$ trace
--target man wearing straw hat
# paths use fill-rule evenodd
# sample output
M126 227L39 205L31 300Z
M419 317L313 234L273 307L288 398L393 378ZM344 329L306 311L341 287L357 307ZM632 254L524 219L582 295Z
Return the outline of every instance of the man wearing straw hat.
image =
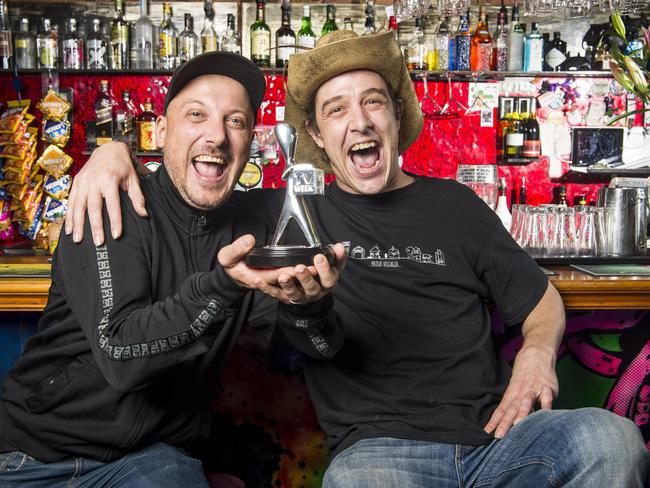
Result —
M391 32L361 37L347 31L338 31L320 39L315 49L291 56L287 82L286 120L298 130L297 161L308 161L332 170L337 177L324 196L310 202L310 211L323 241L348 243L347 269L334 291L335 308L342 317L346 342L334 358L326 362L311 348L303 331L286 329L287 336L305 352L304 371L311 397L334 456L323 481L326 487L530 486L623 487L643 486L650 458L637 427L629 420L599 408L553 411L550 406L559 389L554 363L564 329L564 312L560 296L531 258L515 244L494 213L471 190L453 181L411 176L400 169L398 158L417 138L422 128L422 115L401 51ZM81 230L87 201L99 201L107 195L90 180L126 181L132 173L127 150L113 145L94 156L78 182L65 232ZM490 317L485 301L493 302L507 324L522 324L523 344L511 369L492 342ZM282 191L255 191L234 196L236 204L271 223L276 221L282 202ZM123 166L101 169L109 154L113 160L120 154ZM90 209L92 223L98 211Z

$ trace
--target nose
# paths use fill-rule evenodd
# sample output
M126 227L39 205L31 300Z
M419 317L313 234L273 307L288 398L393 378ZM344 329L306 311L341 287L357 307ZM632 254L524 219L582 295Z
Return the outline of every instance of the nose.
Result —
M371 129L373 126L373 124L365 109L362 105L354 105L350 113L351 118L350 123L350 127L352 131L364 133Z
M226 146L228 141L225 121L220 116L211 116L204 127L204 137L206 142L219 146Z

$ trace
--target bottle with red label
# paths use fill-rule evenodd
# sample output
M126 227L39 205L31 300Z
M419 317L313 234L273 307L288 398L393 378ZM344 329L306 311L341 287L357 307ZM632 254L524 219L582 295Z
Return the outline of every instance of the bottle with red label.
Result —
M535 112L530 112L523 122L524 130L523 129L524 137L524 141L522 151L522 156L528 158L538 158L541 154L540 130L538 122L535 117Z
M156 128L155 130L157 116L153 111L152 98L145 98L144 111L138 116L136 124L137 128L137 147L139 151L148 152L158 151L156 136Z

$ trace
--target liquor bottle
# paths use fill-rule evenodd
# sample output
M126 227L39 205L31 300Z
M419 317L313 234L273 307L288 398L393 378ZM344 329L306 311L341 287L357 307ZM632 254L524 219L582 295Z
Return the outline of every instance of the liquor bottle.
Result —
M504 4L504 0L501 0L501 4L498 16L503 16L504 21L504 25L507 26L507 9Z
M389 31L393 32L396 39L398 40L398 34L399 28L396 15L391 15L389 18L389 28L388 26Z
M509 231L512 223L512 216L508 208L507 199L506 195L507 189L505 178L500 178L499 181L497 202L495 212L500 219L505 228Z
M336 7L333 5L327 5L326 9L327 15L326 21L322 27L321 36L324 36L329 33L338 30L335 19L336 15Z
M524 140L524 144L522 154L523 157L534 158L538 158L541 154L540 129L534 112L530 112L526 120L526 128Z
M43 18L41 31L38 35L36 41L39 64L38 62L38 69L56 69L58 66L58 57L59 53L58 44L58 35L52 28L50 18Z
M457 61L456 56L457 52L456 45L456 37L458 34L458 30L460 27L460 22L457 27L455 32L452 32L451 28L451 24L449 24L450 29L449 50L449 59L448 63L449 67L448 66L449 71L457 71L456 63Z
M157 151L158 149L156 138L156 134L155 125L157 117L153 110L152 98L145 98L144 110L137 118L136 124L137 140L137 150L145 152Z
M211 2L206 0L204 3L204 10L205 14L203 27L200 36L201 38L202 52L218 51L218 36L214 26L214 12Z
M469 27L467 14L462 14L461 17L458 31L455 37L456 58L455 69L459 71L465 71L470 70L470 59L471 35Z
M556 197L553 203L557 205L563 206L566 207L568 206L568 202L566 196L567 192L566 187L565 185L560 185L559 187L555 187L555 191Z
M354 32L353 22L351 17L345 17L344 20L343 30L346 30Z
M158 47L161 69L174 69L177 64L178 50L177 52L178 40L178 32L172 20L173 13L171 3L163 2L163 17L159 31L159 47Z
M375 33L375 13L374 0L366 0L365 9L365 13L366 17L365 22L363 35L371 35Z
M563 71L588 71L592 69L591 65L586 57L578 54L575 55L569 54L567 58L564 62L559 69Z
M489 71L490 69L492 54L492 39L489 31L485 7L481 7L479 13L479 19L474 32L471 38L470 55L470 69L473 71Z
M95 126L96 144L101 145L111 141L113 136L113 112L114 102L109 92L107 80L100 80L100 89L95 101Z
M258 0L257 5L256 20L250 27L251 60L260 67L265 68L270 68L270 62L271 32L265 21L265 0Z
M566 42L561 39L561 32L553 32L553 38L549 44L549 48L545 56L544 63L544 71L559 71L561 66L567 58L566 55Z
M537 72L542 71L543 65L543 39L538 29L538 23L534 21L531 25L531 32L526 35L524 45L524 56L523 71L528 72Z
M83 40L79 35L77 31L77 20L74 18L70 18L68 22L66 35L63 41L63 67L66 69L82 69L83 67L84 57Z
M518 203L524 205L527 203L526 183L526 179L523 175L519 192L519 196Z
M510 122L507 131L505 139L505 154L506 160L521 157L524 139L524 135L522 131L520 115L516 113L511 113L509 118Z
M121 70L129 68L129 26L123 17L123 0L115 0L115 13L114 18L111 24L111 48L109 60L111 69Z
M445 71L449 69L449 52L450 32L449 27L450 17L446 17L442 19L435 35L434 42L435 55L434 56L434 69L442 71Z
M7 2L0 0L0 69L11 69L13 66L13 46L12 35L7 8Z
M303 14L301 22L301 27L298 33L298 45L310 49L314 47L316 38L311 26L310 9L310 5L303 5Z
M282 68L288 65L290 55L296 52L295 43L296 45L296 36L290 25L290 4L288 0L284 0L281 7L282 15L281 27L277 30L275 35L276 43L276 68Z
M427 70L427 51L424 34L424 17L416 17L415 22L415 29L414 34L407 46L407 66L409 70Z
M134 39L132 40L131 59L131 66L135 69L153 69L153 65L154 28L153 24L148 16L147 0L140 0L139 5L140 15L135 25L134 34Z
M29 18L20 18L20 30L16 33L14 41L15 45L15 60L16 64L19 69L36 69L37 65L36 52L36 40L34 35L29 31Z
M107 44L101 30L101 24L100 19L95 18L92 21L91 29L87 37L86 46L86 67L89 69L99 70L108 68L107 57Z
M198 38L193 29L193 19L191 14L187 13L184 16L184 28L179 37L180 64L181 63L185 62L197 55L198 42Z
M232 14L227 14L227 27L225 32L221 41L221 51L233 52L241 55L240 39L236 28L235 21L235 16Z
M116 139L125 142L131 149L135 149L136 145L135 126L135 106L131 100L129 91L123 89L122 94L122 98L115 111L116 135Z
M517 5L515 4L512 9L511 23L508 35L507 68L510 71L522 71L523 67L523 55L525 32L519 21L519 10Z
M506 27L506 21L507 17L504 9L500 10L498 14L497 27L494 35L491 65L491 69L495 71L506 71L508 67L507 63L508 33Z

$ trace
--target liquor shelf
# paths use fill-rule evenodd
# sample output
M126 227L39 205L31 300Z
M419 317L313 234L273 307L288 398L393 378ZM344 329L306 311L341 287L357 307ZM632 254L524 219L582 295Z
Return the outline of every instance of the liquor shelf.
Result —
M650 277L621 276L617 277L593 277L567 266L551 266L547 268L557 274L548 278L559 290L567 310L592 309L650 309ZM43 276L22 277L18 276L20 268L24 272L32 265L46 265L50 259L46 256L34 256L8 257L0 257L0 265L13 265L17 267L15 274L7 275L10 270L4 269L5 276L0 276L0 311L42 311L46 304L50 282L49 277Z

